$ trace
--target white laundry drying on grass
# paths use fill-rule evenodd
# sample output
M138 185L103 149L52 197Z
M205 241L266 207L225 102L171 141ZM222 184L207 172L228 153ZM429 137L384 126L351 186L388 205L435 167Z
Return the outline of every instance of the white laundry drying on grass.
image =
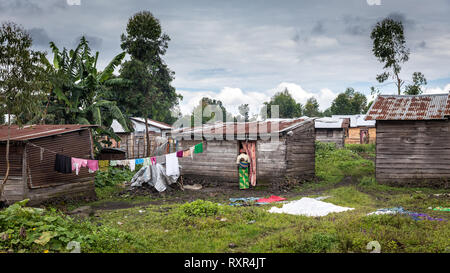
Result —
M275 213L284 213L296 215L315 216L325 216L333 212L341 212L355 209L353 208L343 207L335 205L330 203L324 202L311 198L305 198L287 203L280 208L276 207L272 207L268 212Z

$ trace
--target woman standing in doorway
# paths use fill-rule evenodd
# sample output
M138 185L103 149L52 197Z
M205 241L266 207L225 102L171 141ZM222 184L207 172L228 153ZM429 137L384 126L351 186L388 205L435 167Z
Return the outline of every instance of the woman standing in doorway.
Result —
M240 149L240 153L238 157L237 158L236 162L239 166L239 185L240 189L248 189L249 187L249 175L248 171L249 163L249 157L246 153L244 149Z

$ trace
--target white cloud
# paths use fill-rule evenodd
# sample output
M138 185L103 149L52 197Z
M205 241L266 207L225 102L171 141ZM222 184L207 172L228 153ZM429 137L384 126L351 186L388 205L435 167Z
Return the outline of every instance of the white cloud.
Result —
M450 84L447 84L443 89L438 87L434 88L427 88L424 92L424 94L439 94L446 93L450 92Z
M229 112L236 116L239 113L238 108L240 104L249 104L250 111L250 115L254 114L258 114L264 102L269 101L272 96L281 91L287 88L295 100L303 104L303 106L310 97L315 97L319 103L321 110L324 110L330 106L337 94L328 88L323 88L317 93L304 90L300 85L294 83L282 82L276 87L262 92L248 91L244 91L240 88L232 87L225 87L220 90L220 92L206 91L196 91L176 90L183 96L183 100L180 104L180 109L183 114L190 114L195 106L197 106L201 98L207 97L221 101L227 110Z
M368 5L372 5L370 6L375 5L381 5L381 0L366 0Z

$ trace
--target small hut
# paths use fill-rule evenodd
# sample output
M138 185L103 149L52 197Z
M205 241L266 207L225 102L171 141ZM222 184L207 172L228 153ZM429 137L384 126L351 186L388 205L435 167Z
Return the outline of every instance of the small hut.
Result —
M450 126L449 120L450 112L450 105L449 94L434 94L430 95L379 95L367 113L366 120L376 120L377 137L376 142L376 180L381 183L406 186L429 186L448 187L450 178L450 136L449 132Z
M256 174L257 184L274 183L289 177L307 179L315 175L315 145L314 119L282 119L278 120L267 120L262 122L232 123L225 123L221 122L211 125L205 125L199 128L192 128L173 130L172 135L178 142L178 149L186 149L203 141L206 147L205 152L193 155L193 159L186 157L180 158L181 174L185 177L206 178L210 181L225 181L238 184L238 171L236 161L242 142L255 142L256 152Z
M58 198L86 197L88 198L95 197L94 174L89 173L87 168L81 168L79 175L73 173L65 174L54 171L55 165L55 158L57 153L68 156L89 159L93 159L93 146L90 125L33 125L24 127L12 126L8 131L8 126L0 126L0 179L3 180L6 173L6 144L9 134L10 142L9 157L10 169L8 178L4 186L4 190L0 200L11 203L25 199L30 199L30 204L36 204L49 199Z
M332 119L345 119L349 120L349 126L347 129L345 140L345 144L364 144L375 143L376 139L376 127L375 129L376 121L374 120L365 120L365 115L360 114L358 115L332 115Z
M316 140L321 142L330 143L335 143L338 148L344 147L344 143L349 123L347 119L338 119L327 117L322 118L315 120L315 128Z

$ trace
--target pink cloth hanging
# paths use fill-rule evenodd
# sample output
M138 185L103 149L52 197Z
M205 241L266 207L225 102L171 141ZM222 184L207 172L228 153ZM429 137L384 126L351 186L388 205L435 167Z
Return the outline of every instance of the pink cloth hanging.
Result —
M177 151L176 154L177 157L183 157L183 150L179 150L181 151Z
M243 147L250 159L249 174L249 179L252 186L256 186L256 142L252 141L248 142L242 142Z
M90 173L96 172L99 168L99 164L98 160L88 160L87 162L87 166L89 170Z
M79 173L79 171L81 167L87 167L87 161L89 161L85 159L75 158L72 157L71 159L72 167L72 171L75 171L77 176Z
M157 161L156 163L156 157L151 157L150 160L152 165L156 165Z

